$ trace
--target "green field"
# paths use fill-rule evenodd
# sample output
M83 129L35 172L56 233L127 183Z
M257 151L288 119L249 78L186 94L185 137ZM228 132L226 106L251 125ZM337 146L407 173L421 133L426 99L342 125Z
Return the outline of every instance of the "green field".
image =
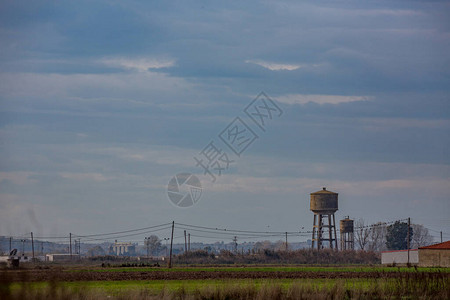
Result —
M126 267L86 268L69 269L68 272L149 272L154 271L175 272L193 272L197 271L218 272L228 271L229 272L441 272L450 273L450 268L422 267L412 268L403 267L365 266L344 266L340 267L308 266L242 266L236 267L226 265L228 266L200 267L175 267L171 268L161 267Z
M66 274L70 280L59 281L57 277L49 281L30 280L26 282L8 281L8 270L2 274L3 278L0 282L0 299L168 299L249 299L373 299L450 299L450 268L405 268L373 266L334 266L330 267L318 266L247 266L175 267L170 269L157 267L114 267L72 266L68 265L60 269L32 269L19 271L41 279L40 274L55 272L55 274ZM158 272L164 276L177 275L170 280L134 280L126 274L135 274L138 272L154 275ZM221 271L226 275L224 279L204 279ZM91 279L87 282L84 278L88 278L88 272L98 275L105 280ZM283 272L302 272L290 278L281 276ZM206 277L197 277L206 273ZM254 279L250 279L254 271ZM331 278L339 273L339 277ZM244 275L240 279L239 274Z
M117 295L128 290L146 290L156 295L165 289L169 291L176 291L180 289L184 289L189 292L204 288L219 288L227 286L239 286L244 287L253 286L257 288L269 285L277 285L287 290L294 285L309 286L321 288L326 287L331 288L337 283L346 288L352 289L355 288L367 289L374 285L385 286L395 283L393 279L387 280L381 279L373 280L353 278L351 279L306 279L302 280L298 279L252 279L204 280L173 280L167 281L163 280L141 281L95 281L63 282L57 284L60 286L74 291L79 290L100 290L112 294ZM31 283L14 283L10 286L13 291L17 291L24 287L32 289L46 289L51 287L52 283L46 282L33 282Z
M46 282L28 283L14 283L10 285L9 290L2 299L118 299L253 299L358 299L379 298L426 299L447 299L450 295L448 281L418 280L374 279L347 279L343 280L317 279L296 280L292 279L273 279L267 280L263 279L249 280L197 280L147 281L105 281L83 282L70 282L50 283Z

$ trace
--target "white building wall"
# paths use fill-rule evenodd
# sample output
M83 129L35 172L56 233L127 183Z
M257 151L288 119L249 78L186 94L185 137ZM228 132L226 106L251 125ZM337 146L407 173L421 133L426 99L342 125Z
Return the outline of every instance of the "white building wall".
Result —
M118 256L125 255L125 254L134 255L135 253L135 245L130 243L116 243L111 247L113 253Z
M381 260L382 264L407 264L408 260L408 251L406 250L398 250L396 251L385 251L381 253ZM410 262L412 264L418 264L419 262L418 249L413 249L415 250L409 250Z
M45 259L45 261L53 262L60 261L66 261L71 259L71 258L70 254L46 254ZM73 255L73 258L77 257L79 255Z

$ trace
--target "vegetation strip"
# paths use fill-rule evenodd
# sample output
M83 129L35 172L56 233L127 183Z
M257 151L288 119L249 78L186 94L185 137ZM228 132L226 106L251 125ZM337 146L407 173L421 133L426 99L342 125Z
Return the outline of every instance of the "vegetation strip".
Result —
M414 268L400 267L394 268L396 267L287 267L283 266L259 267L234 267L224 266L222 267L183 267L167 268L145 267L123 267L93 268L75 269L65 270L68 272L196 272L200 271L211 272L221 272L225 271L232 272L450 272L450 268L430 268L422 267Z
M250 271L246 270L230 271L225 268L221 271L206 271L202 269L188 272L184 271L143 271L101 272L65 272L62 270L41 270L11 271L7 272L9 280L15 282L63 281L96 281L103 280L107 281L128 280L182 280L197 279L201 280L208 279L280 279L284 278L289 279L303 279L310 278L314 279L321 278L335 279L356 278L406 278L406 277L420 274L432 278L437 277L450 278L450 272L380 272L376 271L366 272L336 271L311 271L307 272L301 271L260 271L256 270Z
M370 298L385 299L390 298L427 299L450 299L449 278L442 273L434 273L432 277L429 273L403 273L402 278L354 279L338 279L332 280L316 279L294 280L285 279L229 280L202 280L156 281L103 281L81 282L50 282L16 283L0 281L0 299L171 299L281 299L366 299Z

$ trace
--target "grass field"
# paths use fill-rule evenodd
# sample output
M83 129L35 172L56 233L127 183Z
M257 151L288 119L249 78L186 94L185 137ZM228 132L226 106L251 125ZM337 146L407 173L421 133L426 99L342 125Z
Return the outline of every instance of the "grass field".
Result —
M14 271L10 270L2 272L0 278L0 299L365 299L369 298L388 299L450 299L450 270L445 268L390 268L378 266L335 266L331 267L315 266L260 266L206 267L142 268L111 268L72 266L65 266L61 269L36 269ZM167 279L144 280L145 276L153 276L157 273ZM27 275L26 280L15 280L14 274ZM219 274L227 276L221 279L207 279ZM50 273L54 275L51 280L41 280ZM291 278L282 278L285 273L292 275ZM88 280L83 280L87 276L94 276ZM64 279L63 274L69 275L68 279ZM101 276L102 280L96 280L97 276ZM269 278L258 278L263 275ZM136 281L131 278L141 278Z
M191 294L197 290L208 288L213 288L218 289L231 286L252 287L259 289L264 286L272 285L279 286L285 291L294 286L307 286L319 288L331 288L337 284L348 289L356 289L367 290L376 285L386 287L395 284L395 280L392 279L388 280L381 279L373 280L353 278L351 279L341 279L335 280L331 279L306 279L302 280L290 279L253 279L255 280L243 279L213 280L173 280L167 281L163 280L141 281L119 281L61 282L57 284L72 291L88 290L91 291L101 291L111 295L119 295L125 292L140 290L145 290L150 294L159 295L163 290L175 292L181 289ZM35 282L31 283L13 283L10 287L14 294L24 288L44 291L50 288L55 283L45 282Z
M190 292L207 287L221 287L233 285L246 286L254 286L258 288L264 285L273 284L280 285L283 289L287 289L295 284L306 285L312 285L320 287L327 286L331 286L338 280L314 279L301 280L283 279L258 279L254 280L244 279L212 280L172 280L168 281L162 280L140 281L131 280L127 281L97 281L61 282L57 284L73 290L89 289L87 290L100 290L116 295L128 290L133 290L144 289L154 294L158 294L165 289L173 292L182 289ZM40 289L44 290L51 287L52 283L48 282L34 282L30 283L12 283L10 287L12 291L18 291L24 287L35 289ZM368 287L370 282L364 279L340 280L339 283L350 288L357 287Z
M175 267L171 268L161 267L114 267L100 268L96 267L92 268L81 268L66 270L69 272L145 272L159 271L170 272L193 272L197 271L218 272L228 271L229 272L443 272L450 273L450 268L422 267L395 267L373 266L335 266L331 267L319 266L243 266L235 267L227 265L225 266L203 267Z

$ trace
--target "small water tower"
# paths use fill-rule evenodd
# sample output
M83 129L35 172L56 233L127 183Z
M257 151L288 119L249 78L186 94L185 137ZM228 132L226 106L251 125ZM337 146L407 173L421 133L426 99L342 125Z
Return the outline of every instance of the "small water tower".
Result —
M331 249L338 249L337 243L335 221L335 217L334 213L338 210L338 193L328 191L325 187L321 190L310 194L310 209L314 214L312 241L312 248L317 247L318 251L324 247L323 241L326 241Z
M354 248L354 220L353 220L348 217L345 218L341 220L340 221L340 238L341 250L353 250Z

